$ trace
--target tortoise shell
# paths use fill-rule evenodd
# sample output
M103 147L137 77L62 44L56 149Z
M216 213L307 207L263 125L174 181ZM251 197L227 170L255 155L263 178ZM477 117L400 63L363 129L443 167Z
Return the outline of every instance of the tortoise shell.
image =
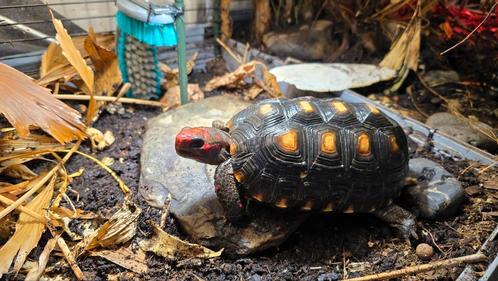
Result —
M339 99L321 99L310 97L292 99L268 99L250 106L235 115L227 124L233 140L230 147L234 175L241 193L245 198L267 203L283 208L297 207L306 210L318 210L350 213L355 212L370 212L390 204L393 198L399 196L404 179L408 171L408 150L407 139L400 125L369 104L346 103Z

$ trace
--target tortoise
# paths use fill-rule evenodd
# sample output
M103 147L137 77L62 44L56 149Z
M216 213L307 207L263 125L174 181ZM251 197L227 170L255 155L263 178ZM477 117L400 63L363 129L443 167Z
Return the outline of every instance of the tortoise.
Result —
M212 127L185 127L176 135L175 148L178 155L211 165L217 165L214 178L216 194L223 207L228 220L235 223L241 220L246 211L247 203L255 201L281 209L327 212L356 213L371 213L395 228L406 238L415 235L415 215L392 202L401 194L408 171L409 158L407 137L400 125L372 105L361 103L347 103L337 98L300 97L291 99L267 99L251 105L233 116L226 124L220 121L214 121Z

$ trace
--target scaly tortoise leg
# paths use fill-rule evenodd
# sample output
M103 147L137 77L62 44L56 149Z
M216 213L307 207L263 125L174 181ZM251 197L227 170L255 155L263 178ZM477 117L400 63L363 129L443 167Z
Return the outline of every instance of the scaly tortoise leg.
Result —
M226 125L226 123L220 120L214 120L212 123L212 127L226 132L229 132L229 129Z
M415 216L408 211L401 207L394 204L392 204L382 209L374 211L373 214L381 220L385 222L397 230L402 237L408 240L412 236L417 239L416 228Z
M237 222L243 217L244 213L244 206L242 203L235 179L233 173L233 169L231 165L231 161L232 160L228 159L217 167L214 178L215 191L220 202L223 207L225 214L227 218L230 222Z

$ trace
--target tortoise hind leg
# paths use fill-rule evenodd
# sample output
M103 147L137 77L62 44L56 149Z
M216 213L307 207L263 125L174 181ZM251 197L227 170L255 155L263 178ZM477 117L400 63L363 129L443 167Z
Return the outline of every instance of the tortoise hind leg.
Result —
M229 159L218 166L215 172L214 180L215 186L215 190L218 198L225 212L227 219L232 222L236 222L240 220L244 214L244 207L241 200L237 187L233 173L233 169L231 165L231 160Z
M390 204L390 205L382 209L374 211L373 214L380 219L388 224L392 227L396 229L402 237L408 240L412 236L417 239L415 216L408 211L399 206L394 204Z

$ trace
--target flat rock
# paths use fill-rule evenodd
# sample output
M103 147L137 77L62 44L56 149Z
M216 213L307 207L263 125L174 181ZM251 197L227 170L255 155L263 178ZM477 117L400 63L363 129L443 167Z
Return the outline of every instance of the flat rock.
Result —
M268 208L262 208L256 205L250 207L250 217L242 224L235 226L227 222L224 216L223 211L214 191L213 177L216 166L204 164L177 156L174 146L175 135L185 126L210 126L214 119L226 121L236 113L250 104L232 96L217 96L183 106L159 115L148 122L141 155L140 194L153 207L162 208L170 193L172 197L170 211L177 219L182 229L196 242L213 249L225 248L224 253L235 256L251 254L280 244L304 221L306 216L287 213L276 213Z
M294 86L299 90L309 92L328 93L369 86L378 82L389 80L396 76L396 72L390 69L369 64L328 63L301 63L281 66L273 68L269 71L275 76L277 82L283 82Z
M439 164L426 158L414 158L409 161L409 176L417 179L417 185L408 186L404 192L405 199L415 206L421 216L428 219L439 219L445 217L454 215L464 198L464 190L459 181Z
M493 153L498 149L496 141L487 136L475 127L478 127L482 130L491 132L494 130L488 125L475 120L477 126L471 126L466 122L451 113L445 112L440 112L432 115L426 120L426 124L431 127L439 130L453 137L462 141L473 145L479 148L487 150Z

